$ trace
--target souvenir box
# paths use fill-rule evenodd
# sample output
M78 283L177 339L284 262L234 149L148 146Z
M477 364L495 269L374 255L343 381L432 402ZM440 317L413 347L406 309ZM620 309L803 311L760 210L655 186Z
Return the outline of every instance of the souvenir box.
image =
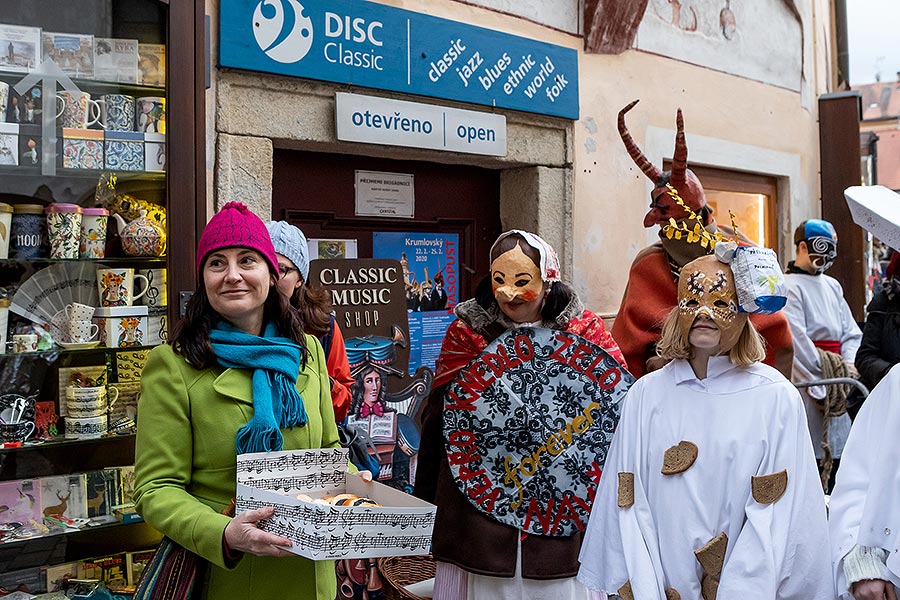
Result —
M164 172L166 159L165 134L161 133L144 133L144 149L145 153L144 170L150 172Z
M0 123L0 166L17 166L19 163L19 128L18 124L12 123Z
M45 567L46 592L53 592L64 591L67 580L77 578L78 574L78 562L69 562Z
M147 324L148 306L119 306L117 307L101 307L96 309L94 317L99 329L99 338L102 344L110 348L124 348L141 346L146 344L147 336Z
M103 581L111 591L121 591L126 588L128 579L126 568L126 556L124 552L111 555L85 560L81 565L79 569L79 579L97 579Z
M62 168L76 169L102 170L104 166L104 152L103 147L104 131L78 128L63 128Z
M143 134L137 132L123 131L105 131L105 151L106 169L120 171L143 171L145 163Z
M29 594L37 594L46 592L46 584L45 579L42 575L40 566L19 570L0 573L0 589L11 592L14 590L24 595L20 595L19 598L34 598ZM16 597L9 595L10 599Z
M40 166L42 159L42 146L41 125L19 124L18 147L19 154L18 159L20 167L36 167Z
M244 454L237 457L237 512L267 506L275 506L275 516L259 524L264 530L292 539L291 552L315 560L429 554L436 506L377 482L365 482L357 476L347 472L348 451L343 448ZM379 506L335 506L296 498L299 493L315 500L346 493L375 501Z

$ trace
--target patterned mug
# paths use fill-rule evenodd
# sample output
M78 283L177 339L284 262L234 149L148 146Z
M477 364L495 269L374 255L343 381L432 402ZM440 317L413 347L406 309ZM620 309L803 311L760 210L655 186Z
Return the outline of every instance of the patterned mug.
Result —
M149 269L137 271L148 279L148 289L141 302L143 304L150 307L163 307L167 306L167 272L165 268Z
M35 427L33 421L21 421L17 423L4 423L0 424L0 441L5 442L23 442L34 433Z
M50 258L59 259L79 259L79 243L81 232L82 210L80 206L73 204L55 203L46 207L48 233L50 241Z
M165 133L166 113L166 98L162 97L142 97L137 98L136 107L137 114L136 119L137 131L144 133Z
M134 301L142 297L149 288L147 277L135 273L135 268L99 268L97 272L97 282L101 305L105 307L126 306L132 306ZM143 280L144 286L140 293L134 295L134 283L136 279Z
M89 92L64 90L58 93L57 98L62 107L58 109L57 117L59 126L65 128L86 128L99 122L101 115L100 103L91 99Z
M133 131L135 124L135 101L132 96L121 94L104 94L99 100L101 115L99 122L102 127L107 130L120 131Z

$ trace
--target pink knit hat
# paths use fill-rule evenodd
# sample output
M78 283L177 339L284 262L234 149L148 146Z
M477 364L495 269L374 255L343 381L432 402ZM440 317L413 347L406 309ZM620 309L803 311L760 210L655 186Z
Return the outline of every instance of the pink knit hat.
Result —
M227 203L213 216L204 229L199 241L197 251L197 273L200 278L204 262L210 253L224 248L239 247L248 248L259 252L264 258L273 274L278 274L277 257L269 234L262 220L242 203L233 201Z

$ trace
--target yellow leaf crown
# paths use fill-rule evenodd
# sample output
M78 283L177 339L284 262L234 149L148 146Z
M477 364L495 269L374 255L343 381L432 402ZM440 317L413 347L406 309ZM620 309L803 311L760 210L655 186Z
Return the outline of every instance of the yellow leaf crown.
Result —
M666 184L666 192L678 206L683 208L688 217L686 221L694 221L693 228L683 221L678 223L674 218L669 217L669 222L663 227L663 231L668 239L682 240L683 235L688 243L699 243L703 248L714 249L717 243L725 240L724 236L718 231L711 233L705 229L701 215L692 210L683 200L674 187L670 184ZM735 220L735 215L729 210L731 222L735 237L734 242L738 242L738 230Z

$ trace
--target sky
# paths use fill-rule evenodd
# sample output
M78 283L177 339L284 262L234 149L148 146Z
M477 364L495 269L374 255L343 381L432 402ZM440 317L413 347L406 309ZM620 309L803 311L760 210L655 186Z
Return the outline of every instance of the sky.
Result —
M900 69L900 0L847 0L850 71L850 85L857 85L875 82L875 73L881 71L881 81L897 81L897 73Z

